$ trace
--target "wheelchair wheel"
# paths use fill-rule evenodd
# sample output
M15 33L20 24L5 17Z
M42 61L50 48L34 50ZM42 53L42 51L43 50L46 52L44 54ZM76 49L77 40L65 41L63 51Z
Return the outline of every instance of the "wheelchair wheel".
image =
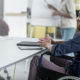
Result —
M73 76L65 76L58 79L59 80L80 80L80 78Z

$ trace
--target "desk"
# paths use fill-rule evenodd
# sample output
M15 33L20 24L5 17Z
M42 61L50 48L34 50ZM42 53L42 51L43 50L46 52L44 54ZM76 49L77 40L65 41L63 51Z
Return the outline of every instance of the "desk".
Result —
M9 66L17 63L30 57L33 55L34 55L41 52L41 50L20 50L16 44L21 41L38 41L38 39L26 38L0 38L0 70L1 70Z

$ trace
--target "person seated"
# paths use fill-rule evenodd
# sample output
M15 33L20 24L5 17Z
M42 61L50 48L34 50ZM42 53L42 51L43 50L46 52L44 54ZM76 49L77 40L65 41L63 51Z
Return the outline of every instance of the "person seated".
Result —
M70 75L77 76L78 71L77 68L79 66L75 65L74 64L74 63L70 61L65 59L65 61L60 59L53 57L55 56L62 56L62 55L74 52L74 58L75 56L74 60L80 60L80 33L77 34L73 37L74 38L67 41L65 41L57 42L53 41L49 35L45 36L47 37L45 38L40 39L38 43L40 43L38 44L45 48L49 50L50 51L50 55L53 56L52 58L53 58L52 62L49 61L44 58L43 57L42 63L43 67L51 70L59 72L65 74ZM34 56L30 64L30 67L28 80L36 80L38 70L40 57L38 56ZM80 29L80 25L78 23L78 29ZM80 21L79 18L80 20L80 17L78 17L77 21L79 21ZM73 68L74 66L74 70Z

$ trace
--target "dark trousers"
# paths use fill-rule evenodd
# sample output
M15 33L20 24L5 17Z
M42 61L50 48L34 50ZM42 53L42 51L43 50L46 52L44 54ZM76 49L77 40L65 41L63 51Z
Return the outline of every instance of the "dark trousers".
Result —
M66 74L66 72L64 68L67 64L69 61L68 61L64 59L54 57L50 57L51 61L49 61L44 58L43 57L42 63L43 67L48 69L62 73ZM40 57L38 56L34 56L30 64L30 69L29 76L28 80L36 80L38 68L39 66L39 61Z

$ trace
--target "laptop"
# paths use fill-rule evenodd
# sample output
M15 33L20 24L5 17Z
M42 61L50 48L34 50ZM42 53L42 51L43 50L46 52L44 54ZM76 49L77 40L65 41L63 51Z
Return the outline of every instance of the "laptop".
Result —
M39 42L32 42L26 41L22 41L18 43L17 44L18 48L21 50L37 50L44 49L37 43Z
M39 46L37 47L41 46L37 43L39 42L32 42L26 41L22 41L18 43L17 42L17 46Z

